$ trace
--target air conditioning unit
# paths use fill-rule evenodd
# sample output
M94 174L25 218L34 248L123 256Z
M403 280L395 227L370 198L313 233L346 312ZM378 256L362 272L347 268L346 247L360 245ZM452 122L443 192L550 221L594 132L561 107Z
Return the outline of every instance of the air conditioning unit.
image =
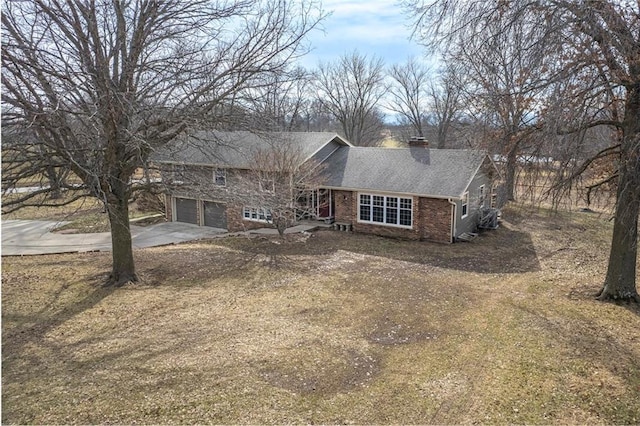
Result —
M481 229L497 229L499 226L499 221L501 218L501 212L499 209L491 208L484 208L479 211L479 220L478 227Z

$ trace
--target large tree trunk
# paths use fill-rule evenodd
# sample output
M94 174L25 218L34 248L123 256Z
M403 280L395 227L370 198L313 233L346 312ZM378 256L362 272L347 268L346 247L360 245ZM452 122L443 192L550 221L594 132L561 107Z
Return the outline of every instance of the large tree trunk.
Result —
M50 198L55 199L60 199L62 196L60 185L60 174L63 172L58 173L53 166L47 166L45 173L49 183L50 189Z
M634 300L640 302L636 288L636 273L638 226L638 215L640 211L640 184L637 177L629 176L631 172L637 175L640 171L627 171L621 173L619 184L618 195L612 242L609 258L607 273L603 287L598 296L599 300Z
M638 216L640 212L640 120L640 86L628 91L628 98L625 106L624 137L622 143L616 209L612 242L607 272L603 287L597 297L601 300L623 300L640 302L636 287L636 275L638 228Z
M515 201L515 179L517 164L517 147L515 146L509 150L506 161L505 179L505 183L506 199L509 201Z
M132 241L128 213L128 197L122 197L122 199L114 200L107 205L111 229L112 249L112 257L113 263L111 275L107 284L110 285L120 286L129 282L139 281L135 271L133 255Z
M286 218L284 217L279 217L274 220L274 223L278 232L280 238L283 239L285 238L285 233L287 226L288 222Z
M437 149L444 149L446 145L446 141L448 126L448 124L442 123L440 123L437 128Z

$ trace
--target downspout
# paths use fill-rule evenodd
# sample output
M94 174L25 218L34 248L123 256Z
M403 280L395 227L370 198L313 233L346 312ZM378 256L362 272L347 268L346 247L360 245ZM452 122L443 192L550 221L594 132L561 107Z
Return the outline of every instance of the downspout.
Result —
M454 243L456 231L457 205L450 197L447 201L453 206L452 211L451 224L451 228L450 243Z

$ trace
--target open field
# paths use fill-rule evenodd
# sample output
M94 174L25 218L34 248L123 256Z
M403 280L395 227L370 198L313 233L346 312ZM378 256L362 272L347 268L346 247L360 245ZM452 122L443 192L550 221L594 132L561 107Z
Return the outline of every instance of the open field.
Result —
M640 310L634 305L603 304L592 299L605 272L611 224L595 215L578 213L553 216L512 206L506 210L503 226L468 243L442 245L325 231L281 245L267 239L232 238L135 251L142 283L115 289L101 287L111 266L109 253L2 258L2 420L3 424L156 423L349 423L422 424L494 423L633 424L640 422Z
M596 183L599 179L578 178L572 188L563 190L554 187L557 178L554 174L560 170L542 168L538 169L534 168L519 168L517 172L515 190L516 199L526 204L531 204L547 208L554 208L570 211L574 211L586 208L605 214L613 214L615 207L615 191L610 188L602 187L592 193L590 197L590 204L587 204L587 186ZM554 202L552 194L561 195L556 191L560 191L562 195Z

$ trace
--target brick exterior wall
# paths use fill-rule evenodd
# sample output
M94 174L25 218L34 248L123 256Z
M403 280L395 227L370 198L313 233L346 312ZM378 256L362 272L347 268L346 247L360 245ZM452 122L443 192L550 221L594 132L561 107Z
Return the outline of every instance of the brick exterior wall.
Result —
M165 194L165 214L167 221L173 221L173 213L172 202L172 198L169 194Z
M448 200L442 199L429 198L419 197L419 210L417 218L413 220L419 224L421 239L437 242L447 243L451 243L452 223L452 211L453 207Z
M451 229L452 205L446 200L421 197L413 197L413 225L411 229L394 226L377 225L358 222L358 206L357 193L350 191L334 190L335 212L335 218L336 222L348 223L352 224L353 231L363 233L416 240L424 240L445 243L451 243Z
M350 191L333 190L334 204L334 213L335 221L337 222L354 223L356 218L354 205L355 201L354 193Z

